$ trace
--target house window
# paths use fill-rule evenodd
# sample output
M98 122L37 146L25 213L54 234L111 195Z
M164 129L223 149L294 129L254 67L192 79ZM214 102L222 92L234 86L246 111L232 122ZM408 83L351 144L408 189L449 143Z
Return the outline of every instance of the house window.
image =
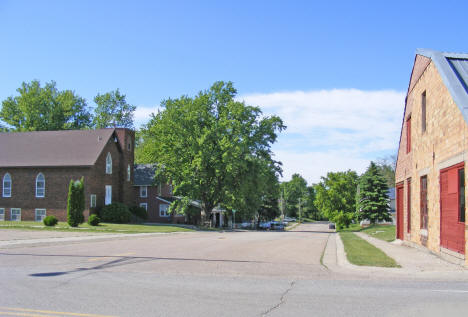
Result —
M140 203L140 207L145 209L147 211L148 210L147 205L147 203Z
M90 197L90 208L92 208L96 207L96 196L95 194L91 194Z
M410 177L407 181L407 233L410 233L411 231L411 179Z
M11 221L21 221L21 209L19 208L11 208Z
M132 142L130 137L128 137L127 142L127 150L130 151L131 151L132 147Z
M458 170L459 186L459 192L458 190L459 196L459 221L461 222L465 222L465 183L464 168L462 168Z
M127 169L127 181L130 181L131 177L131 171L130 164L128 164Z
M173 193L173 187L171 183L169 186L169 194L172 195Z
M12 187L11 181L11 177L9 173L7 173L4 175L3 182L3 197L11 197L11 185Z
M427 175L420 177L420 228L422 229L426 229L427 231L428 225L428 211L427 190Z
M406 122L406 127L407 145L406 150L408 154L411 150L411 117L409 117Z
M35 209L35 221L42 222L43 220L46 216L46 209Z
M167 217L169 216L168 212L169 208L169 205L167 204L160 204L159 207L159 213L160 217Z
M145 198L147 197L147 186L140 186L140 197Z
M112 186L110 185L105 185L105 205L108 205L112 203Z
M421 98L422 109L421 116L421 126L422 132L423 134L426 130L426 91L424 91Z
M158 191L158 195L161 196L162 194L162 184L163 183L159 182Z
M107 154L106 161L106 174L112 174L112 158L110 152Z
M41 173L39 173L36 178L36 197L40 198L45 197L45 178L43 174Z
M0 208L0 221L4 221L5 219L5 210L4 208Z

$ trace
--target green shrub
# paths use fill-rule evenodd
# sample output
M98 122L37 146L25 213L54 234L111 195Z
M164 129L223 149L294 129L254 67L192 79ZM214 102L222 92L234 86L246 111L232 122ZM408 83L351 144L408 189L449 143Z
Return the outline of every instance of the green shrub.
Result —
M70 226L75 227L84 222L84 217L83 212L85 208L84 183L83 177L79 180L75 181L71 180L69 186L68 198L67 203L67 221Z
M117 202L111 204L104 207L101 211L101 217L103 222L120 223L127 223L129 222L131 218L131 214L127 206L124 204Z
M54 216L50 215L51 216L46 216L43 220L44 225L53 227L54 226L58 223L58 219Z
M92 226L98 226L100 222L100 218L95 214L93 214L89 216L88 220L88 224Z
M142 207L137 206L133 206L129 208L130 212L137 217L142 219L145 220L148 218L148 213L146 209Z

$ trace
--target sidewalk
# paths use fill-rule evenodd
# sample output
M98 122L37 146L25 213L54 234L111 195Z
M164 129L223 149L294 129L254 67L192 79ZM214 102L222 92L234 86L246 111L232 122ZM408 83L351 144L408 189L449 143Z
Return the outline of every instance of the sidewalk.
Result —
M468 281L468 269L463 267L446 261L432 254L407 246L388 242L374 238L364 233L358 232L353 232L375 246L394 259L402 268L389 268L353 265L347 259L343 244L338 233L330 235L323 257L323 264L331 271L335 273L350 277L355 276L382 279L405 278L431 280L451 280Z

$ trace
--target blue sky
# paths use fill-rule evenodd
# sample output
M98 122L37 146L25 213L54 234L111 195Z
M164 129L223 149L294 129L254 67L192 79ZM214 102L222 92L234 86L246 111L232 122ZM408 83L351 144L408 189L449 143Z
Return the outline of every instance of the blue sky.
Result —
M130 103L137 105L136 122L141 125L163 99L198 92L218 80L233 81L242 100L259 106L268 114L278 114L284 118L289 128L274 147L277 158L283 161L286 180L294 171L303 174L309 182L315 182L328 171L352 169L362 172L371 160L394 153L397 147L404 99L416 48L420 47L446 51L468 52L468 42L463 34L468 27L466 16L468 5L466 1L322 1L121 1L0 1L0 100L15 94L22 81L38 79L44 82L55 79L60 89L73 89L90 103L96 94L120 88Z

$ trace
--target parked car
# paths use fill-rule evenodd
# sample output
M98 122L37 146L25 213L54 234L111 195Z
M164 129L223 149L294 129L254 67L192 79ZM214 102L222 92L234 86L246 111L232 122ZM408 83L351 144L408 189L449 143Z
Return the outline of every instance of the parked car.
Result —
M271 224L271 229L274 230L284 230L285 226L284 223L277 221L272 221Z
M250 222L242 222L240 226L242 227L240 228L247 229L252 227L252 223Z
M262 229L267 230L271 229L271 222L261 222L259 226Z
M285 221L289 223L290 222L296 222L296 218L289 217L285 217L284 220Z

